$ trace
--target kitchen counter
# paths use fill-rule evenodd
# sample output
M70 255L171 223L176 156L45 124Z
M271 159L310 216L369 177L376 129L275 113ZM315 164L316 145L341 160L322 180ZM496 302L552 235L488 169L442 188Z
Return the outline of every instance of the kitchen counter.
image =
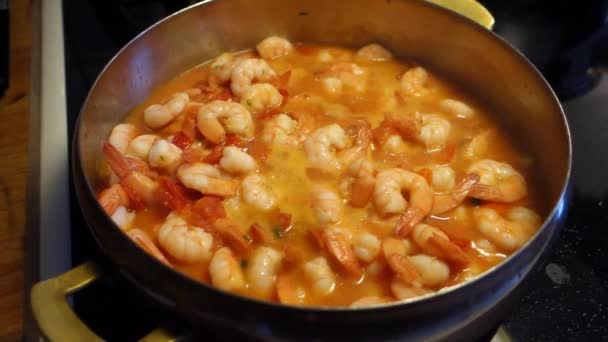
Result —
M26 223L26 193L28 170L28 157L30 102L30 77L32 36L31 25L31 6L30 1L11 0L10 5L10 85L4 96L0 99L0 341L16 341L21 339L23 328L24 290L24 238Z

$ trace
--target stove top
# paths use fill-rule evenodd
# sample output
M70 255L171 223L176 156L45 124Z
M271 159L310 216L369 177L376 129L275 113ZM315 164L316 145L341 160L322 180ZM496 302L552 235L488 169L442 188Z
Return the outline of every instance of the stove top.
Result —
M608 336L608 262L608 233L604 230L608 223L608 155L603 148L608 145L608 114L603 110L608 103L608 70L598 68L593 71L594 88L584 95L563 103L570 125L574 142L574 196L570 205L567 223L552 249L525 283L525 296L518 302L513 311L503 322L504 329L514 340L599 340ZM189 1L177 1L169 6L167 1L123 1L65 0L63 8L65 40L65 60L68 124L68 132L71 139L79 110L89 88L104 65L130 38L158 19L186 5ZM74 296L74 306L77 313L98 335L110 340L132 340L140 337L161 324L172 324L172 316L150 303L119 278L107 277ZM77 265L92 258L102 260L84 222L72 190L71 218L72 264ZM134 17L129 14L128 6L139 6L139 15Z

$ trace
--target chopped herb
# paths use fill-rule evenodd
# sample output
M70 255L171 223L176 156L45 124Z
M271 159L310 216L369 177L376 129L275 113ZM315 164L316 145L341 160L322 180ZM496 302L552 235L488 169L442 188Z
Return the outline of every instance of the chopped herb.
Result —
M243 259L240 264L241 266L241 268L246 268L248 264L247 260Z
M247 100L246 103L247 106L250 107L252 106L252 102L249 100Z
M165 160L164 156L161 155L160 158L163 162Z
M276 238L279 239L283 238L284 234L284 232L280 227L276 227L272 230Z
M247 234L244 234L243 237L245 240L250 241L253 239Z
M476 198L471 198L470 202L471 204L472 205L476 207L480 206L482 203L482 201L480 199Z

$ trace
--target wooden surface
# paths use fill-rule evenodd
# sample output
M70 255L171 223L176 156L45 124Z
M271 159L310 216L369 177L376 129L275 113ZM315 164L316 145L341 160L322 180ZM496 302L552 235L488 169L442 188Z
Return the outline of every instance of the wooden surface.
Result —
M28 124L30 99L31 10L29 1L19 0L11 0L9 2L10 10L10 87L0 101L0 341L15 341L20 339L22 332L24 293L23 288L24 246L23 240L25 228L26 186L28 167L27 151L28 139Z

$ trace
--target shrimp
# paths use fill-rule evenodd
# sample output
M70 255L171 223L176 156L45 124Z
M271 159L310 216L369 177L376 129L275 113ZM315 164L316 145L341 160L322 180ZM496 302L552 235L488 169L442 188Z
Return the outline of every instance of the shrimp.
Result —
M351 164L349 168L349 173L352 175L353 179L350 190L350 206L357 208L361 208L367 206L372 197L376 180L375 175L375 171L372 163L363 159L361 159Z
M349 118L347 122L344 123L345 128L345 132L357 133L354 137L353 145L349 148L339 152L338 158L343 165L347 166L352 165L352 163L365 157L372 139L371 125L366 119L360 118ZM359 170L363 172L369 170L369 165L362 165L366 167Z
M128 192L130 197L135 197L137 200L142 201L147 204L153 204L157 203L157 190L159 186L158 182L154 180L145 174L135 171L121 179L121 183L120 183L124 190Z
M138 228L134 228L127 231L126 235L141 248L149 254L156 258L158 260L170 267L172 266L171 264L159 249L146 232Z
M352 89L357 92L363 92L366 88L366 73L364 69L355 63L339 62L330 65L319 72L318 76L325 90L330 93L338 93L344 88Z
M127 194L120 184L115 184L110 187L102 191L98 196L98 201L104 210L108 215L112 215L120 207L129 207L130 203L129 198Z
M202 163L195 163L191 164L185 164L179 167L177 171L177 177L185 187L196 190L204 194L225 197L233 196L236 192L237 186L234 181L222 177L223 175L218 169L211 165Z
M185 108L190 99L187 93L180 92L172 95L171 99L165 105L157 104L151 105L144 110L144 123L149 127L155 129L163 127L175 119Z
M499 215L495 210L481 207L473 209L473 217L476 222L477 228L489 241L506 251L513 251L520 247L529 240L541 223L541 218L533 211L524 207L512 207L506 214L506 218Z
M445 99L440 102L441 108L445 111L459 118L466 119L473 117L475 113L471 107L464 103L464 102L452 99Z
M222 247L216 251L211 260L208 268L213 286L226 291L233 291L241 289L245 287L245 282L242 270L238 262L229 247Z
M432 190L423 177L415 173L396 168L393 168L382 171L377 175L373 198L376 209L383 215L393 214L403 212L395 230L395 234L402 237L407 235L412 228L417 224L431 211L433 203L433 194ZM409 193L409 205L401 194L402 190L407 190Z
M190 263L195 263L208 261L211 257L211 248L213 244L213 236L199 227L189 225L186 221L174 212L172 212L166 218L164 222L160 227L158 231L158 241L161 247L174 258L180 261Z
M354 252L357 257L364 262L369 263L376 259L380 251L381 247L381 242L378 237L373 234L365 232L356 235L354 239Z
M116 150L122 154L126 153L130 143L135 138L137 131L136 127L131 124L117 124L112 130L108 139L108 141Z
M240 97L243 95L247 88L251 86L253 81L256 80L259 82L267 82L275 78L277 75L267 62L263 59L249 58L237 62L231 76L231 88L233 93Z
M273 291L277 275L282 265L284 255L280 252L270 247L262 246L256 249L251 255L246 272L246 276L250 286L258 293L266 297Z
M492 130L486 130L482 132L475 135L467 145L464 149L464 156L469 159L474 160L482 159L486 154L487 156L487 151L492 140Z
M342 220L344 214L343 201L336 192L322 187L316 187L311 192L311 204L319 224L336 223Z
M305 141L304 146L305 151L309 160L313 166L326 171L338 170L342 168L342 164L336 155L334 149L345 149L348 145L348 141L344 129L337 124L333 124L319 128L311 133Z
M322 234L324 247L325 246L328 250L344 268L348 274L358 278L362 276L362 269L348 240L346 233L337 227L331 227L324 230Z
M474 187L471 191L472 197L490 201L509 203L518 201L527 196L527 186L524 177L512 167L509 164L488 159L484 159L474 163L467 169L467 173L477 173L480 177L479 184L485 187ZM495 191L491 191L493 187Z
M384 61L392 59L392 53L379 44L369 44L359 49L356 53L356 57L357 56L367 60L374 61Z
M336 287L336 281L335 276L329 265L328 261L323 257L318 257L307 262L303 266L303 270L308 279L313 283L313 290L318 294L323 295L327 295L333 292Z
M241 183L241 194L243 201L261 211L268 211L276 207L277 199L270 186L266 182L265 178L258 174L252 174L244 178Z
M429 78L428 72L424 68L420 67L416 67L411 69L410 69L404 73L400 80L400 94L404 96L414 96L416 97L426 95L429 91L427 85Z
M275 36L271 36L266 38L256 45L256 49L262 58L268 60L272 60L290 54L293 50L293 46L287 39L280 37Z
M301 285L295 285L299 282L290 274L282 274L277 277L276 285L277 295L280 303L294 305L303 303L307 295L305 288Z
M210 79L211 83L220 84L228 82L231 78L231 76L235 66L235 58L234 54L230 53L223 53L214 59L216 60L211 63L210 68Z
M392 301L391 297L387 297L381 296L383 297L373 296L364 296L353 302L349 305L352 308L359 308L364 307L381 304L388 303Z
M114 212L111 216L111 218L114 222L117 225L123 230L127 230L131 228L135 218L135 213L128 211L124 206L119 206Z
M404 300L413 298L427 294L432 291L421 287L414 287L410 285L405 283L399 278L395 278L391 283L391 292L394 296L400 300Z
M445 147L451 131L451 126L450 122L435 114L422 114L416 113L413 115L398 115L388 112L385 116L385 121L389 127L396 129L402 136L408 139L416 141L424 145L428 151L442 150Z
M257 166L255 159L245 152L235 146L228 146L223 149L223 155L219 162L219 166L224 170L228 172L237 174L248 173L255 170Z
M248 138L252 136L254 131L254 124L250 113L243 105L233 102L216 100L201 107L197 115L197 126L202 135L210 141L216 144L223 142L226 136L226 132L233 133Z
M446 212L455 208L463 202L465 198L467 198L473 189L478 184L480 177L476 174L473 173L466 176L456 185L449 191L435 194L433 200L433 206L431 212L432 216ZM485 191L490 194L491 188Z
M152 145L149 151L148 157L148 161L150 166L167 170L168 172L172 172L181 164L182 160L182 150L178 147L172 143L162 139L157 139Z
M154 143L159 137L155 135L151 134L145 134L136 137L131 141L127 150L126 155L134 157L141 160L148 160L149 153L151 148Z
M459 246L451 242L447 235L440 230L432 226L421 223L414 228L412 233L413 239L416 243L424 252L444 259L452 262L460 266L465 265L469 263L469 259Z
M421 277L416 266L407 258L408 251L402 240L389 237L382 240L382 251L385 259L390 267L401 280L407 284L418 287L420 287Z
M282 113L266 121L261 138L263 142L267 144L284 145L295 147L300 146L300 141L294 133L296 132L298 126L298 122L287 115Z
M430 287L435 287L440 286L446 283L450 274L450 269L448 265L434 257L420 253L419 255L409 256L408 259L418 271L421 277L421 282L423 286Z
M263 111L279 107L282 103L283 97L276 87L268 83L257 83L245 89L242 93L240 103L246 107L251 113L256 114L263 112Z
M439 166L431 169L431 180L430 184L436 192L445 192L449 191L453 189L455 185L455 172L451 167L447 166Z

